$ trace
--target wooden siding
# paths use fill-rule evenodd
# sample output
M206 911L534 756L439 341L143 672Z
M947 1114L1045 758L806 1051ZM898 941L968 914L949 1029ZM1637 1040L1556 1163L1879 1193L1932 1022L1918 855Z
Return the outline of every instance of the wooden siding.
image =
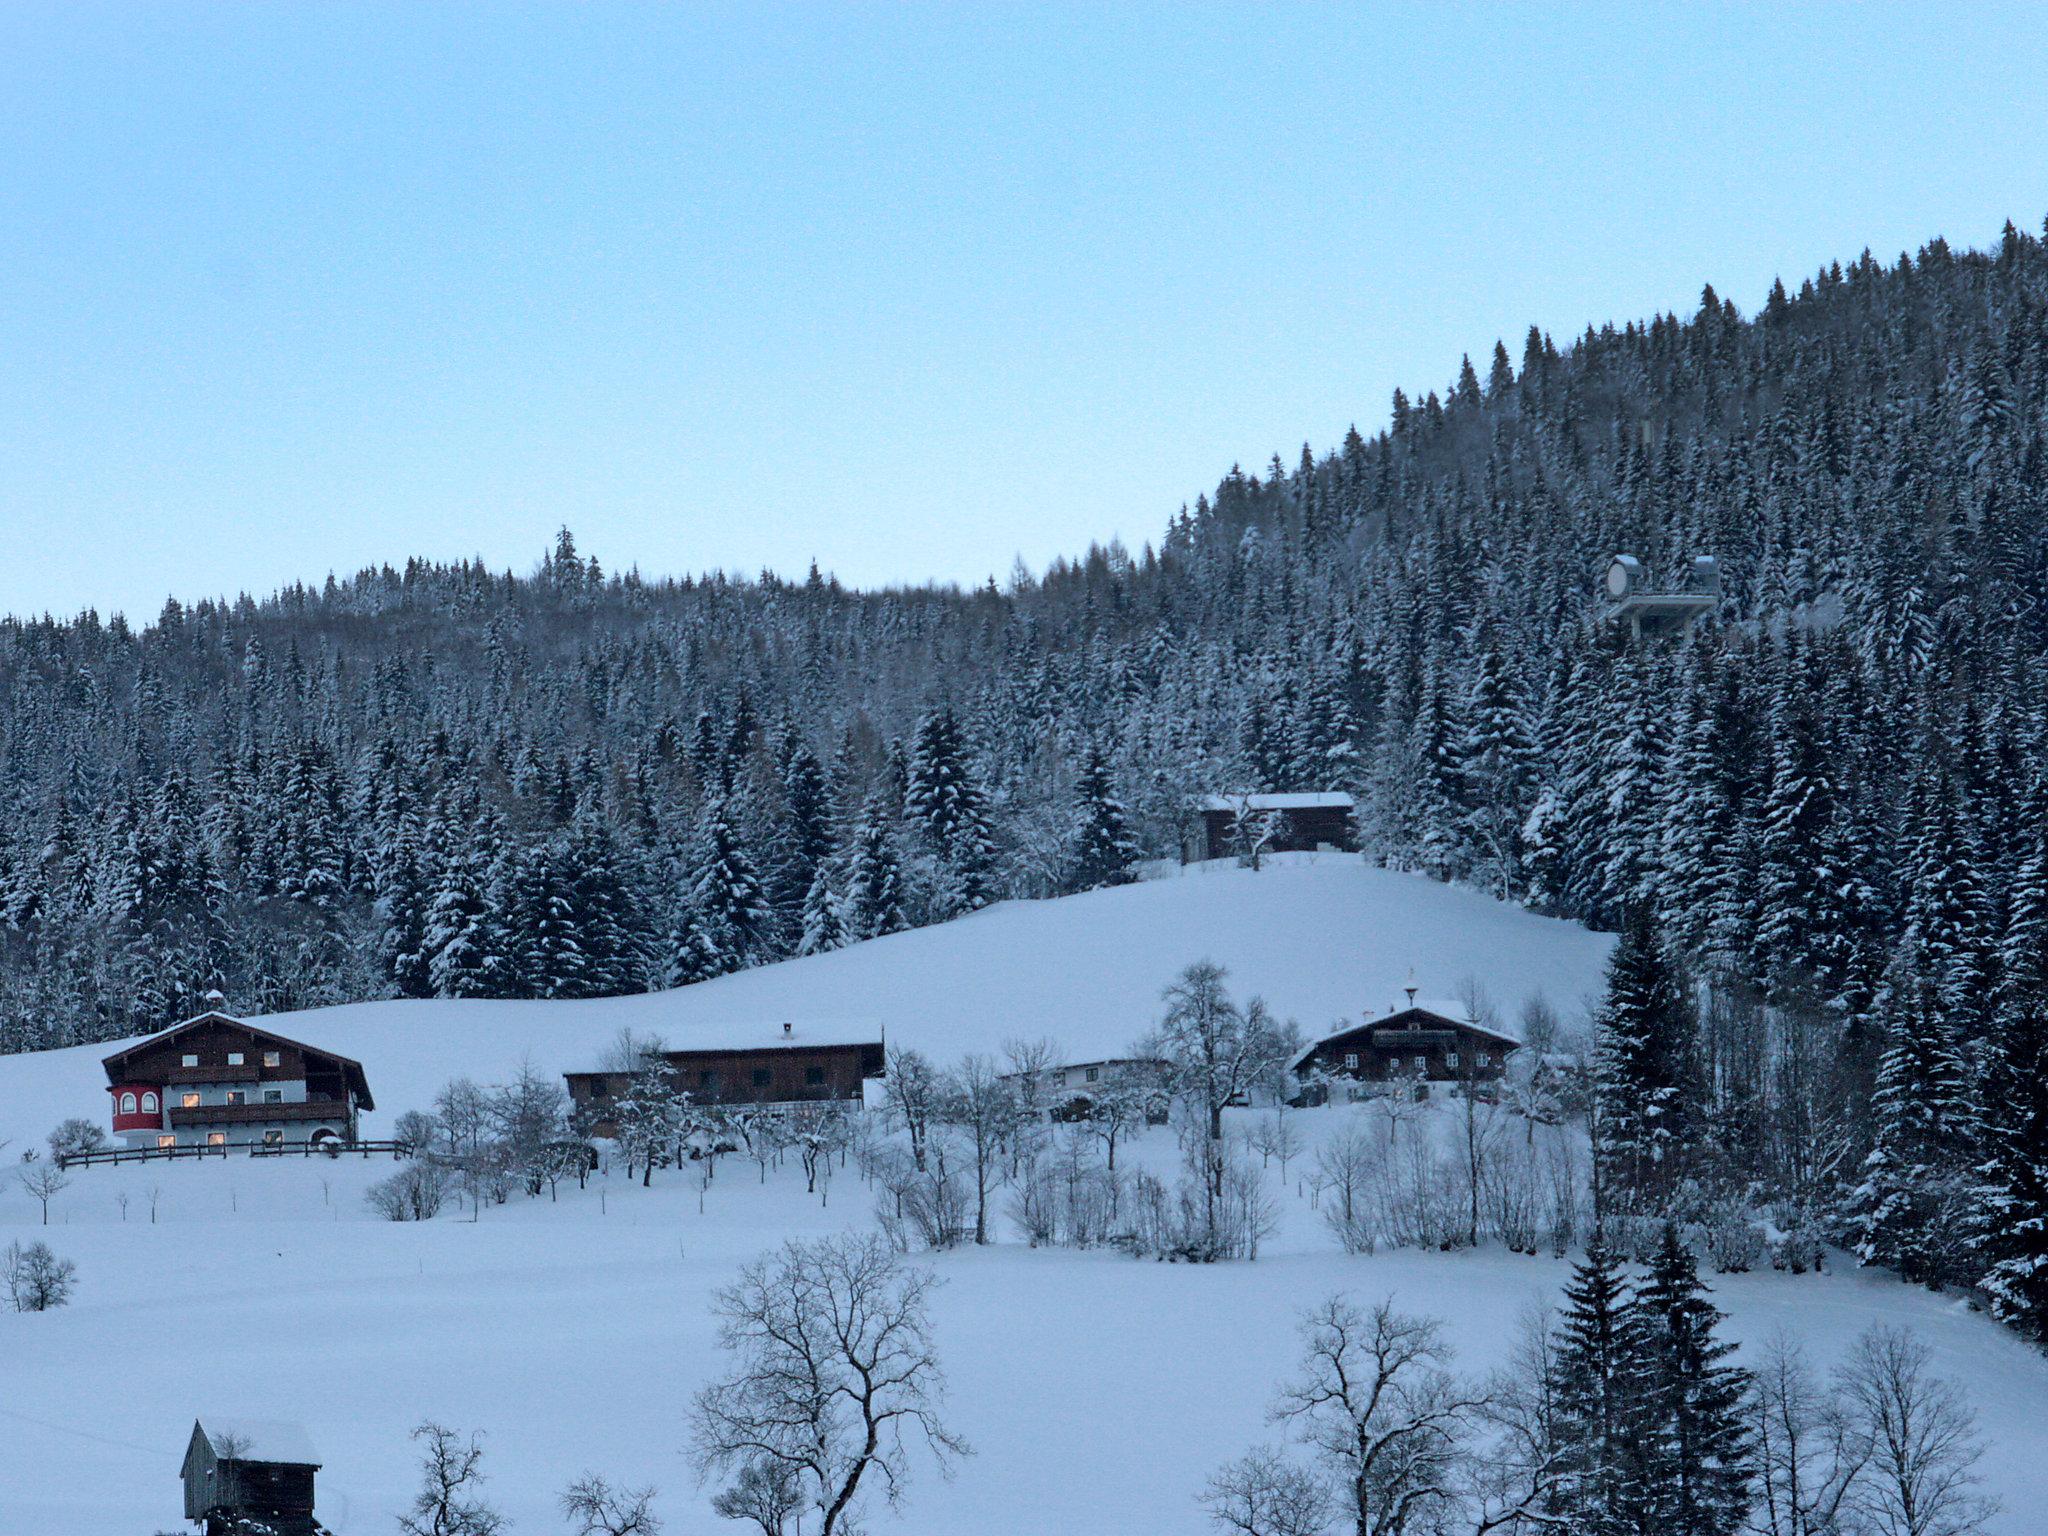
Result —
M1316 1044L1295 1069L1299 1076L1318 1068L1333 1076L1349 1076L1368 1081L1415 1075L1417 1058L1424 1062L1420 1075L1428 1081L1490 1080L1500 1077L1506 1056L1518 1043L1494 1032L1415 1008L1338 1033ZM1449 1059L1453 1052L1459 1057L1455 1067Z
M675 1071L677 1086L698 1102L732 1105L769 1104L858 1098L865 1079L883 1074L883 1045L877 1043L779 1046L738 1050L681 1050L664 1053L664 1058ZM632 1074L625 1072L573 1072L564 1074L573 1106L599 1117L593 1127L597 1135L610 1135L614 1127L603 1117L606 1107L627 1092Z
M1277 839L1266 845L1266 852L1312 851L1323 845L1343 849L1354 848L1353 813L1349 807L1309 807L1277 810L1271 813L1281 819L1282 829ZM1236 813L1222 810L1204 810L1203 815L1206 858L1225 858L1233 855L1231 832Z

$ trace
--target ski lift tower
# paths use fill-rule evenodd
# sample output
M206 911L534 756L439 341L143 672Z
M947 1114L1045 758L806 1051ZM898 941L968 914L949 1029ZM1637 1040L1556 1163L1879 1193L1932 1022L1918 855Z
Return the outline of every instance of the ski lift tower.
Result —
M1702 616L1713 612L1720 602L1721 582L1718 562L1714 556L1696 556L1691 560L1687 581L1682 589L1662 592L1645 590L1641 563L1631 554L1616 554L1607 568L1604 581L1608 618L1629 624L1632 640L1640 641L1646 636L1685 635Z

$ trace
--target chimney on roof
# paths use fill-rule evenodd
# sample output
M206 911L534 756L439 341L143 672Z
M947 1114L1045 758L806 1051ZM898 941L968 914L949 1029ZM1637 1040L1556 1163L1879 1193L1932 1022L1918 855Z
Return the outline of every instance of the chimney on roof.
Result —
M782 1026L784 1037L789 1038L792 1034L793 1030L793 1026L791 1022L785 1021Z

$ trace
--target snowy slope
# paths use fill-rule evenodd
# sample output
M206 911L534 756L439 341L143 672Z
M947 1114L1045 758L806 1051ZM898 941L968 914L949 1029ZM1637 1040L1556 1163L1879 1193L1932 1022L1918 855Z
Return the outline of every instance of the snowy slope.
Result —
M486 1435L489 1492L523 1533L558 1531L555 1492L585 1470L660 1488L673 1533L718 1530L686 1461L688 1400L720 1367L706 1300L745 1261L786 1236L871 1227L875 1196L849 1167L810 1197L799 1171L728 1159L702 1194L687 1174L664 1169L650 1190L614 1169L543 1199L403 1226L372 1219L361 1194L390 1162L230 1160L82 1170L54 1201L48 1231L13 1180L0 1181L0 1241L45 1237L81 1270L75 1302L47 1315L0 1314L0 1536L130 1536L175 1525L178 1459L195 1416L295 1421L321 1451L320 1516L340 1536L388 1533L417 1483L410 1427L425 1416ZM366 1061L384 1123L458 1071L489 1080L528 1053L549 1070L585 1061L624 1024L684 1041L739 1021L870 1017L941 1057L1046 1033L1076 1054L1114 1052L1153 1019L1159 987L1186 961L1208 955L1309 1029L1386 1007L1412 967L1423 991L1441 996L1470 974L1508 1011L1539 989L1572 1018L1597 983L1608 940L1429 883L1322 856L1250 874L1226 868L1060 902L1008 905L953 924L668 994L590 1004L375 1004L271 1021ZM1214 1467L1270 1433L1262 1411L1292 1356L1295 1316L1336 1289L1445 1318L1466 1369L1498 1365L1517 1314L1534 1298L1554 1298L1566 1264L1500 1253L1341 1255L1324 1229L1297 1174L1266 1173L1282 1220L1257 1263L1193 1267L1018 1245L939 1255L933 1323L951 1387L951 1424L978 1448L947 1483L920 1467L901 1521L877 1510L870 1527L914 1536L1111 1531L1147 1536L1204 1530L1193 1497ZM2048 1371L2037 1354L1978 1314L1880 1275L1718 1278L1736 1338L1793 1329L1823 1370L1873 1321L1912 1326L1985 1416L1988 1483L2008 1501L1998 1536L2034 1531L2048 1499ZM0 1135L34 1142L60 1114L101 1112L101 1047L0 1060ZM1165 1170L1175 1157L1172 1131L1154 1129L1121 1155ZM1310 1143L1373 1111L1346 1105L1302 1113Z
M1511 1022L1523 998L1540 991L1570 1020L1597 989L1611 938L1422 878L1373 868L1352 855L1284 855L1256 874L1222 863L1194 867L1182 876L1054 901L1006 903L957 921L663 993L587 1002L382 1002L271 1016L266 1027L362 1060L379 1109L364 1128L373 1137L401 1111L424 1105L452 1074L489 1081L507 1074L524 1055L549 1072L588 1067L624 1026L683 1046L737 1024L879 1022L889 1035L947 1061L969 1051L999 1052L1006 1039L1052 1037L1075 1060L1119 1054L1157 1020L1160 991L1183 965L1206 957L1227 966L1239 996L1258 995L1313 1036L1339 1020L1387 1010L1411 972L1426 995L1454 995L1466 977L1477 979ZM105 1119L103 1058L112 1044L0 1059L0 1139L38 1142L56 1120L72 1113Z

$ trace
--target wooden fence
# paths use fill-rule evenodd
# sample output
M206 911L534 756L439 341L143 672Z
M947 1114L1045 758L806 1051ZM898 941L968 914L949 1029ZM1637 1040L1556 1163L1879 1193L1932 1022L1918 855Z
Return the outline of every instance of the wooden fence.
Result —
M321 1156L331 1159L352 1156L368 1157L382 1155L404 1158L411 1155L412 1148L404 1142L359 1140L348 1144L339 1141L305 1142L271 1145L248 1143L229 1145L183 1145L168 1147L115 1148L98 1151L59 1154L55 1160L61 1169L166 1160L222 1158L237 1154L260 1158Z

